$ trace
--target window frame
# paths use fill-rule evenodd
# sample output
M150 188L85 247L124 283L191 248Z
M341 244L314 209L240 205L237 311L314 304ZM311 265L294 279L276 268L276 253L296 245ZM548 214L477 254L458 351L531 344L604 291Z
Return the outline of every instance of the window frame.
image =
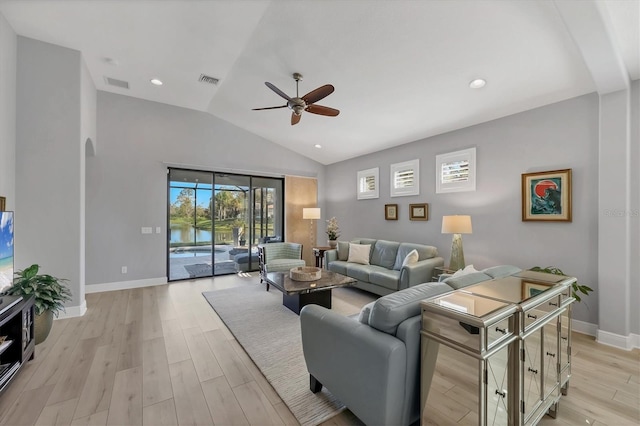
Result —
M375 199L379 198L379 167L363 170L357 172L357 179L356 183L357 197L358 200L367 199ZM374 188L370 190L361 190L361 181L369 178L373 178L373 184Z
M436 157L436 165L435 169L436 179L436 193L446 193L476 191L476 147L466 149L438 155ZM466 162L468 165L468 172L467 177L464 181L451 182L447 182L442 179L442 168L444 164Z
M408 196L419 195L419 159L416 159L390 165L390 196L393 197ZM396 186L395 173L411 170L413 171L413 185L398 188Z

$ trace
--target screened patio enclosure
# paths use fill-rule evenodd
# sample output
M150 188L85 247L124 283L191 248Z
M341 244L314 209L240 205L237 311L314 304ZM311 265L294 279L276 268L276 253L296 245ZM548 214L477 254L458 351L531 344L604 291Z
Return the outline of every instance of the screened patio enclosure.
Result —
M168 226L169 230L167 263L169 281L189 279L258 270L257 245L267 237L282 238L283 230L283 179L277 178L170 168L168 182Z

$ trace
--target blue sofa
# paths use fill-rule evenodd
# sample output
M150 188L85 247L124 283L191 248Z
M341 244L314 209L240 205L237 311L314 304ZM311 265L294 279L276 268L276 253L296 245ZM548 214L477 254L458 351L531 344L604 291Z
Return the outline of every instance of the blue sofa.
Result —
M444 265L444 259L438 255L438 251L435 247L427 245L361 238L357 238L348 243L339 241L337 250L329 250L325 252L324 263L329 270L357 279L356 287L380 295L386 295L409 287L414 285L431 281L435 267ZM365 245L371 245L368 265L349 262L349 243ZM417 262L407 265L403 265L405 258L412 250L416 250L419 256Z
M436 296L477 283L514 274L522 269L513 266L503 265L459 277L450 277L441 282L432 282L416 285L383 297L365 306L357 317L347 317L317 305L307 305L300 312L301 330L304 355L310 377L311 392L319 392L323 385L367 425L409 425L419 419L420 391L420 369L426 371L429 378L428 389L432 377L438 350L438 343L428 342L426 363L420 364L421 300Z

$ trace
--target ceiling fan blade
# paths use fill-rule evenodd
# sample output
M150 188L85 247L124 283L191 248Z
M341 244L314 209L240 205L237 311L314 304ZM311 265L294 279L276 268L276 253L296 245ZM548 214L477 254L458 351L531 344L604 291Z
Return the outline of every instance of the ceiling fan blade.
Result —
M308 112L320 115L329 116L337 116L340 112L339 110L324 106L318 105L308 105L306 109Z
M275 109L286 108L287 106L288 105L284 105L282 106L267 107L261 108L255 108L251 110L266 110Z
M294 113L296 112L292 112L291 121L291 125L295 125L298 124L301 118L301 115L298 115Z
M306 94L301 98L308 104L312 104L322 99L331 94L335 90L333 85L327 84L320 87Z
M280 96L288 101L292 100L291 99L291 98L282 91L279 89L274 85L268 82L265 82L265 85Z

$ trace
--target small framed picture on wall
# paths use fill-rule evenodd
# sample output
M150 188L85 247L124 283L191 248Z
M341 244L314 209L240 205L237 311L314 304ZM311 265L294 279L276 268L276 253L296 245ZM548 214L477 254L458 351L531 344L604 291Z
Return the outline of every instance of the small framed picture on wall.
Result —
M410 204L409 211L410 209L410 220L415 221L424 221L428 220L428 203L422 203L420 204Z
M385 204L385 219L388 220L398 220L398 205L396 204Z

